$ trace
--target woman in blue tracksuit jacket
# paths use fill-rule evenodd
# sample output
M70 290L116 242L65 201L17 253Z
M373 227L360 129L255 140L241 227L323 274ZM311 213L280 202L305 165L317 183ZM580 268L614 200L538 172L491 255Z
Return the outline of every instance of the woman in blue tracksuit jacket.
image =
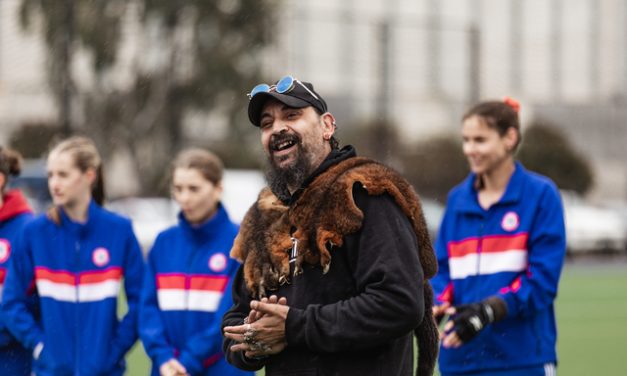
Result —
M25 347L32 350L34 360L33 369L36 375L122 375L125 369L124 356L137 339L137 313L143 270L141 251L132 230L130 221L105 210L99 206L103 198L100 158L92 141L83 137L74 137L61 142L50 152L47 162L49 188L55 206L44 215L25 225L12 258L4 289L2 311L8 328ZM27 308L27 295L35 288L40 295L41 322L37 322ZM129 310L120 322L117 317L117 301L123 280Z
M450 192L446 210L436 243L439 273L432 281L438 305L433 309L437 319L448 319L441 334L442 343L439 364L442 375L554 375L557 360L554 304L565 253L565 233L562 203L556 185L546 177L528 171L512 157L520 140L518 110L519 104L508 97L502 102L483 102L470 109L463 118L463 149L472 170L468 178Z
M18 176L21 171L21 155L15 151L0 147L0 293L4 285L10 256L15 246L19 234L25 224L32 219L32 211L27 201L20 191L16 190L5 191L10 176ZM0 373L10 375L31 375L31 352L24 348L10 333L6 327L3 319L0 319ZM33 313L36 308L36 297L32 295L29 305Z
M220 201L222 190L221 184L223 169L221 161L210 152L200 149L190 149L180 153L175 160L172 181L173 197L181 207L178 225L166 230L159 235L148 257L140 308L140 336L145 348L153 363L152 375L252 375L252 373L238 370L227 363L221 351L222 338L220 326L223 314L232 304L231 281L237 270L239 264L228 256L239 227L232 223Z

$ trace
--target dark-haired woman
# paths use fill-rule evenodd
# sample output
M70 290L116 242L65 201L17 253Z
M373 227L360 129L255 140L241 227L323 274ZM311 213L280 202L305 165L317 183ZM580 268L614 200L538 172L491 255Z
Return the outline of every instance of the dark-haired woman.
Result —
M174 161L172 176L172 191L175 201L180 205L179 224L166 230L159 235L149 254L140 308L140 335L145 348L153 363L152 375L170 376L185 375L221 376L252 375L252 373L239 370L227 363L221 349L223 339L220 328L222 316L232 304L231 291L231 280L235 274L239 264L228 256L239 227L233 223L221 203L223 166L218 157L204 149L188 149L180 153Z
M514 159L514 153L520 141L518 102L508 98L504 101L480 102L464 115L462 128L463 150L472 171L467 179L450 192L444 217L436 243L439 271L437 277L432 281L438 304L434 309L435 318L444 319L439 364L442 375L526 375L554 375L557 361L554 304L565 253L565 236L563 210L558 189L548 178L528 171Z
M19 175L21 171L21 156L18 152L4 148L0 148L0 291L2 291L11 254L23 226L32 219L32 211L27 201L19 190L6 190L10 177ZM0 373L10 375L31 375L31 354L10 333L4 324L4 320L0 320ZM29 311L34 312L36 307L36 296L32 294L27 303Z
M103 196L100 155L92 141L84 137L73 137L59 143L50 153L47 160L48 182L54 205L48 213L28 223L24 228L13 256L5 284L2 311L9 329L34 356L33 369L36 375L122 375L125 369L124 356L137 339L137 315L143 268L141 252L129 221L101 208ZM41 323L36 322L33 316L26 308L26 297L34 286L40 296ZM117 316L118 296L123 282L129 310L120 322Z

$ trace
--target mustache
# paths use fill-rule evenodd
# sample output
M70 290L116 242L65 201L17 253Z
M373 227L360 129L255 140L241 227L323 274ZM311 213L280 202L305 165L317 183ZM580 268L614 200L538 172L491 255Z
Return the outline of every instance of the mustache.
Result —
M281 132L283 133L274 134L271 136L269 144L270 149L276 150L281 143L288 142L292 142L296 144L301 144L301 138L298 134L289 133Z

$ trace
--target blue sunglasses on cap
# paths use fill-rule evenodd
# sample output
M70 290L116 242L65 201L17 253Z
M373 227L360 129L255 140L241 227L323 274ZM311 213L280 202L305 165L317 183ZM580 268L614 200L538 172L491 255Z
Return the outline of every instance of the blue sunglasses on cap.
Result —
M289 75L287 75L278 80L276 84L270 85L264 83L256 85L247 95L250 101L256 94L263 92L276 92L280 94L287 93L291 91L295 86L295 84L299 84L301 86L310 94L317 100L321 100L317 96L300 81L297 79Z

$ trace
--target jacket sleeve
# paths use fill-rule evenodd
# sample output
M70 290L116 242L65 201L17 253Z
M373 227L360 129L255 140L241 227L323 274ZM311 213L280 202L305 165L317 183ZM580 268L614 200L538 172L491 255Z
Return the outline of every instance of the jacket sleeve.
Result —
M360 231L345 238L345 245L335 252L346 250L358 294L348 299L325 305L310 305L303 309L289 308L286 324L286 337L288 346L305 346L311 351L324 353L345 351L375 347L406 334L419 325L424 315L423 288L423 273L419 259L417 241L410 222L389 195L368 196L364 189L356 187L353 193L357 204L364 214L363 224Z
M154 365L158 368L167 361L175 357L175 350L168 342L166 338L165 330L161 316L161 312L158 304L155 271L153 267L153 259L157 253L160 245L160 241L158 237L154 246L148 257L142 289L139 313L139 334L146 352L151 359Z
M221 332L221 322L222 318L227 311L232 306L233 302L231 291L234 277L239 265L235 260L229 258L229 266L230 270L229 281L225 288L218 310L214 314L214 318L211 324L189 339L186 344L179 357L179 361L183 364L190 374L201 373L203 370L203 362L211 358L222 356L222 346L223 338Z
M530 315L551 305L556 297L559 280L564 260L566 244L563 209L559 193L553 185L545 189L539 202L539 206L536 212L534 224L530 230L528 241L528 270L515 279L513 283L499 291L498 295L506 302L508 310L508 317L523 315Z
M2 317L6 325L12 334L28 349L33 349L38 343L43 342L43 331L40 325L35 319L29 308L29 290L34 287L35 280L34 265L31 252L30 237L24 230L17 241L14 245L9 262L9 266L4 286L2 300Z
M241 325L250 312L250 307L251 297L244 282L243 265L238 267L237 273L233 279L231 288L232 294L232 304L230 309L228 309L223 317L221 327ZM222 348L228 362L239 369L251 371L259 370L265 365L266 359L252 359L245 356L243 352L231 352L229 348L238 342L225 337L223 339Z
M452 215L448 209L449 205L448 205L441 223L435 244L435 250L438 263L438 272L431 281L434 292L434 304L438 305L446 302L453 303L453 285L450 277L449 268L449 260L447 244L449 240L449 236L447 230L447 225Z
M128 311L119 324L114 337L111 350L111 355L114 362L116 362L123 358L128 350L133 346L138 337L138 307L144 269L144 264L140 247L129 222L128 226L125 247L124 284L125 293L128 307Z

